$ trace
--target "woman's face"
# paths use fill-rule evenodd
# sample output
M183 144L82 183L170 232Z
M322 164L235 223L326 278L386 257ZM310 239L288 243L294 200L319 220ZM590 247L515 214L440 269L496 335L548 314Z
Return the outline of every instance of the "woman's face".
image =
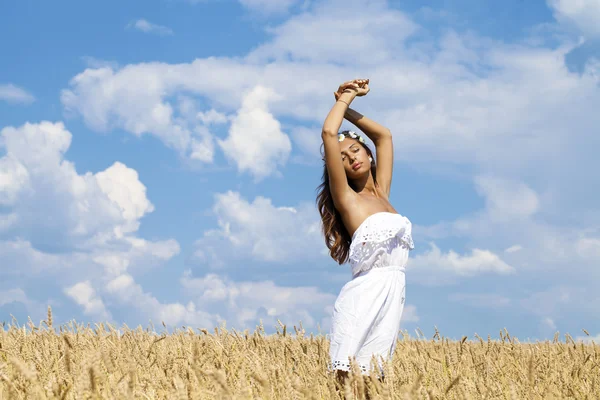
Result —
M368 154L364 147L356 140L348 137L340 143L339 141L342 160L346 173L347 177L357 177L369 172L371 167Z

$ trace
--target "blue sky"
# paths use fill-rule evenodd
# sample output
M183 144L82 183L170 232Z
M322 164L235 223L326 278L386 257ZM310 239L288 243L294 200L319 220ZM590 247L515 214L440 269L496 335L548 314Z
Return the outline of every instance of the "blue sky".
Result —
M0 320L41 321L50 303L57 323L72 320L146 326L150 320L174 326L212 327L225 320L229 328L253 330L261 319L269 332L279 319L290 326L301 321L308 332L329 331L331 308L340 289L350 277L348 265L339 266L326 255L315 205L315 192L322 172L319 131L340 82L362 76L371 79L371 92L352 107L391 128L395 138L395 170L390 202L413 222L415 247L407 271L407 302L402 327L412 335L417 327L430 335L435 325L448 337L495 334L504 327L521 339L551 338L557 330L583 337L582 328L600 336L599 307L600 215L597 190L600 56L600 3L596 0L573 3L565 0L488 2L458 1L368 1L233 0L219 1L154 0L98 3L20 1L0 5L0 50L6 62L0 63Z

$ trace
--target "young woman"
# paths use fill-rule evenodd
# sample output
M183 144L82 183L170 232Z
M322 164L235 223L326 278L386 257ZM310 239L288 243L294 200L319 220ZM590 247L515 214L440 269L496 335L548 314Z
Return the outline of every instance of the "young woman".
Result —
M405 297L405 269L409 251L414 248L411 233L412 223L405 217L397 213L388 200L392 178L393 162L392 135L388 129L349 108L355 97L366 95L369 91L369 79L344 82L335 93L336 101L323 124L322 135L325 165L317 200L326 244L332 258L340 264L349 261L353 279L343 286L334 306L330 336L330 348L331 366L338 378L345 379L350 369L350 360L355 358L363 374L367 374L371 369L372 356L382 373L383 361L390 359L395 349ZM353 123L373 141L376 151L376 160L362 137L351 130L337 133L344 118Z

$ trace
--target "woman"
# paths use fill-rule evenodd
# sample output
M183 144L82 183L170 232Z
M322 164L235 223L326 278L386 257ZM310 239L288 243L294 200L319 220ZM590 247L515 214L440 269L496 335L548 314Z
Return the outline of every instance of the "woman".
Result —
M342 288L334 306L330 336L330 348L331 366L339 378L347 379L351 359L355 358L363 374L367 374L371 369L371 361L374 356L381 373L383 368L382 360L390 359L395 349L404 304L405 288L405 278L404 273L409 251L414 248L411 233L411 221L397 213L388 200L392 178L393 160L392 134L388 129L349 108L355 97L366 95L369 91L369 79L344 82L335 93L336 100L323 125L322 134L325 166L317 199L326 244L330 251L330 256L340 264L349 261L353 279ZM362 137L351 131L338 132L344 117L348 119L370 138L376 146L376 160Z

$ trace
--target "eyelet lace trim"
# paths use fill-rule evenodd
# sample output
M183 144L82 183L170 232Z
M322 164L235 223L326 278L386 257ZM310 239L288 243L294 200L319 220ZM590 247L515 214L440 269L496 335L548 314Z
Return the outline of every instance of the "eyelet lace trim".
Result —
M340 370L349 372L351 371L351 367L350 363L336 360L332 364L331 361L328 365L330 371ZM369 367L362 364L358 363L358 367L362 374L369 374L371 371ZM378 369L379 369L379 373L381 377L385 377L384 368L380 365Z
M351 367L350 363L337 360L330 364L330 367L334 370L338 369L336 370L350 371ZM362 364L358 364L359 367L361 371L365 373L369 372L369 368L366 366Z
M362 225L358 228L353 237L350 249L349 259L351 263L355 264L359 262L373 250L373 246L368 246L367 243L375 243L384 244L384 242L391 242L392 239L399 238L403 246L410 250L414 250L414 244L411 233L412 227L410 220L407 218L398 214L384 213L379 213L373 215L365 220ZM377 218L379 214L386 218ZM397 221L398 217L402 221Z

